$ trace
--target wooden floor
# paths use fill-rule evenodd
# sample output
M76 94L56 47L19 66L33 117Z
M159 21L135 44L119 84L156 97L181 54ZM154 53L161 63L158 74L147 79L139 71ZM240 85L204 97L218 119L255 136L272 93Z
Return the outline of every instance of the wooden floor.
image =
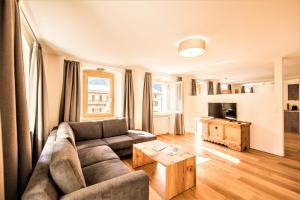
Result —
M285 135L285 157L292 159L299 160L300 162L300 134L298 133L290 133L286 132Z
M197 155L197 186L177 196L172 199L181 200L185 199L190 200L198 199L209 200L234 199L269 200L277 199L284 200L295 199L300 200L300 161L291 160L286 158L272 155L254 150L250 150L247 152L237 152L218 145L206 142L202 142L200 138L196 137L192 134L187 134L184 136L162 135L157 138L160 140L170 142L184 146ZM161 176L157 164L150 164L137 169L142 169L146 171L150 179L150 200L160 200L161 198L155 191L156 183L156 176ZM131 159L125 159L123 162L131 168Z

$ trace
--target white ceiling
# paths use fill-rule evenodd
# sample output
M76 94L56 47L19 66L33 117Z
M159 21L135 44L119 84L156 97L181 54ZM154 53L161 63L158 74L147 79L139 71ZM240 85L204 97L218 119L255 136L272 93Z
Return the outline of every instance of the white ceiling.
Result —
M273 78L273 66L272 61L274 57L294 54L300 51L300 0L239 0L223 1L219 0L203 1L71 1L63 0L59 1L47 0L42 1L30 0L22 0L22 5L30 22L48 50L65 53L81 59L118 66L141 66L149 70L177 74L192 74L201 78L239 80L264 79ZM198 58L184 58L177 55L176 42L184 37L198 35L206 38L207 52Z

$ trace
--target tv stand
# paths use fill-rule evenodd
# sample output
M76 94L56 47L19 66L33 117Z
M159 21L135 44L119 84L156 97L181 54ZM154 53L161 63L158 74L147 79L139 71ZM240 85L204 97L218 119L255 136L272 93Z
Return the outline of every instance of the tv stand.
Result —
M203 140L224 145L231 149L239 151L244 151L250 148L250 128L251 122L233 121L224 119L212 118L199 118L199 119L202 123L202 138Z

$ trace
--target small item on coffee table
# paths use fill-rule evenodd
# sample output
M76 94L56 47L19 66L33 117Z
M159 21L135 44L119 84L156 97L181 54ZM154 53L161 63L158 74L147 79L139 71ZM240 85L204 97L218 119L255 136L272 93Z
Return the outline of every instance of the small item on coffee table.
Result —
M155 151L161 151L166 148L166 145L163 143L159 141L157 141L153 144L152 149Z
M164 152L166 154L172 156L176 155L179 150L179 147L176 145L170 145L169 148L168 146Z

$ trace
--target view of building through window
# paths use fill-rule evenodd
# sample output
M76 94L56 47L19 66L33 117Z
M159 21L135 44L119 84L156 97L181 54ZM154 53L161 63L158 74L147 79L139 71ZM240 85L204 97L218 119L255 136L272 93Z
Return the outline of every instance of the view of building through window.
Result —
M160 83L153 83L152 86L153 105L153 112L163 112L163 85Z
M92 77L88 77L88 108L87 110L89 114L95 114L110 113L110 79L106 78Z

